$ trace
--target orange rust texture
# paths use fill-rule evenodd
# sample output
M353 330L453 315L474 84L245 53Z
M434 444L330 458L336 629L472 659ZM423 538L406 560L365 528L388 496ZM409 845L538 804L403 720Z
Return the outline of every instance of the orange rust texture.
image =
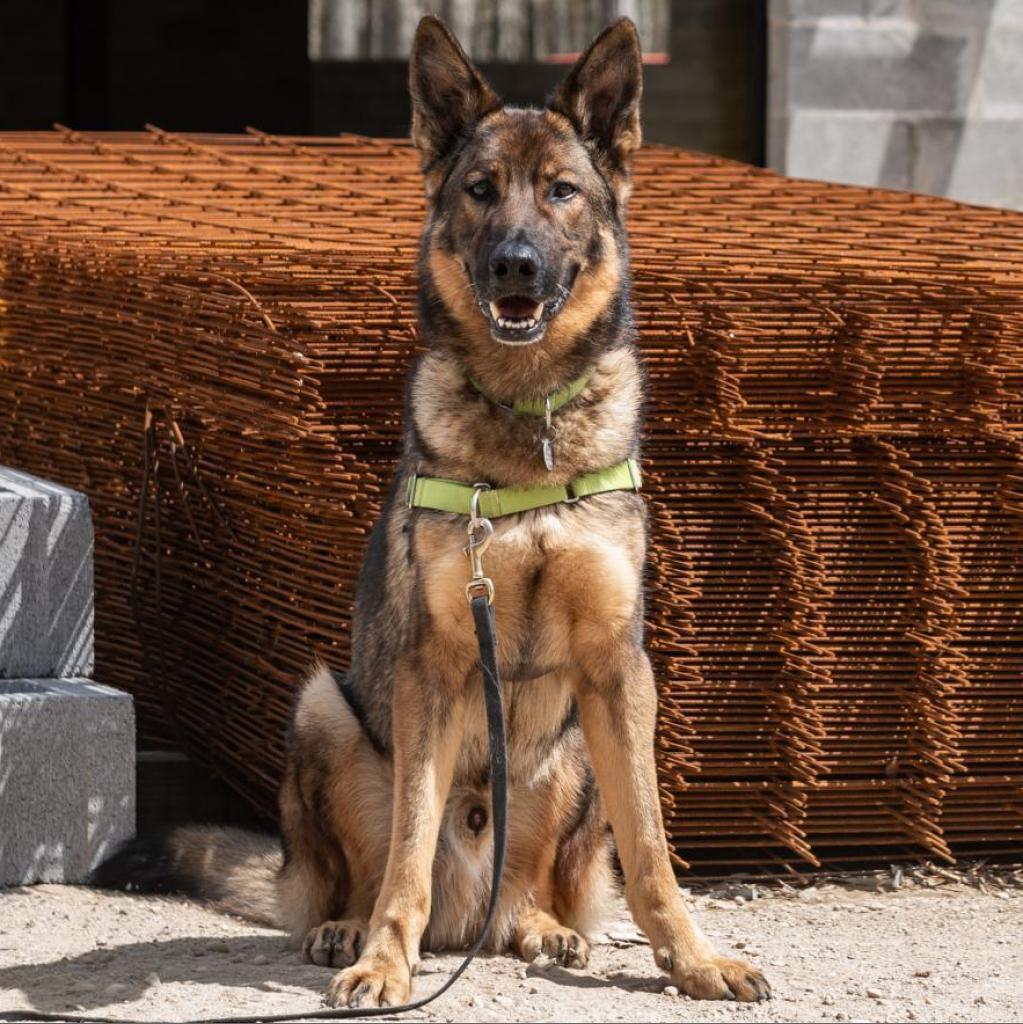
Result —
M654 538L649 577L649 632L663 699L658 742L666 823L680 856L724 869L1023 847L1023 216L930 198L804 182L701 155L650 146L640 153L631 216L636 304L652 394L645 452ZM182 742L261 808L270 808L282 764L284 727L296 683L313 650L344 666L355 572L398 446L403 373L416 346L414 249L423 209L415 156L406 143L353 137L181 136L154 129L136 134L37 133L0 135L0 459L89 492L97 528L97 676L136 694L145 740Z

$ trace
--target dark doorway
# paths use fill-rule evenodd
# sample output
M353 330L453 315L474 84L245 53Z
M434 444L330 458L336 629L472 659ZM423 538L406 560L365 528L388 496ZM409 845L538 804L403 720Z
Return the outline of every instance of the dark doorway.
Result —
M81 129L138 130L149 121L171 130L238 132L252 123L274 132L300 133L309 130L306 0L5 0L0 5L0 39L4 39L4 58L0 65L0 129L38 129L59 122Z
M309 61L306 0L153 0L6 0L0 6L0 37L7 43L0 67L0 129L46 128L56 121L81 129L139 129L148 121L170 130L236 132L251 124L276 133L332 133L343 131L392 136L407 134L406 66L401 60ZM766 0L672 0L668 60L646 68L646 138L760 163L764 160L766 53ZM564 65L545 63L483 63L486 73L509 102L537 102L564 73Z

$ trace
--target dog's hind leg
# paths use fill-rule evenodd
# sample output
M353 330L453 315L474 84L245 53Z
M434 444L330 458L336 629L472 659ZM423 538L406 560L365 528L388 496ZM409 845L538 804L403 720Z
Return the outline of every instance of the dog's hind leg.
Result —
M515 906L516 910L510 944L526 962L531 962L543 953L567 967L585 967L589 957L589 943L583 936L560 921L554 912L554 869L557 853L557 835L555 822L548 821L545 831L537 828L533 835L522 835L510 850L508 878L501 903ZM533 808L521 807L521 801L516 811L535 824L540 816ZM554 804L549 793L544 803ZM534 797L532 803L542 802Z
M552 903L557 918L569 927L586 935L593 935L607 918L612 901L618 891L613 865L612 845L602 801L594 780L591 768L587 763L578 793L577 815L568 831L561 837L554 865Z
M615 889L607 824L590 769L581 751L575 750L571 756L564 756L548 789L546 802L549 810L552 841L534 848L535 859L531 897L519 913L512 941L520 956L528 962L543 953L567 967L586 967L590 951L589 940L605 917ZM528 810L526 817L535 822L538 816L535 810Z
M302 950L304 959L322 966L345 968L355 963L361 954L369 929L369 921L380 886L381 865L385 862L387 851L387 835L377 836L376 851L373 855L373 841L366 842L364 833L361 842L350 842L346 848L353 850L347 857L347 884L340 910L321 917L319 923L309 928L304 940ZM386 800L386 806L380 806L378 822L386 822L390 813L390 800Z
M280 803L285 862L277 881L280 914L306 959L323 966L349 967L359 956L367 930L367 925L379 888L388 845L388 823L391 812L391 772L389 763L374 749L326 668L319 668L310 679L296 707L295 724L289 762L281 792Z
M342 849L325 831L311 800L311 780L303 769L292 762L288 767L280 794L281 821L285 859L278 878L278 899L281 917L291 936L293 945L301 945L306 959L312 959L309 939L315 926L341 915L351 886L349 867Z

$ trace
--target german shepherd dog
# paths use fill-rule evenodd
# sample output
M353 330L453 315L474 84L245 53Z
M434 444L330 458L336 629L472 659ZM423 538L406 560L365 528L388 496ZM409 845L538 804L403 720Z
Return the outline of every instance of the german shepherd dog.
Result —
M342 680L321 666L308 678L295 707L288 765L280 796L284 857L233 829L183 829L169 836L155 865L126 850L100 871L99 881L142 888L185 888L246 916L285 924L309 961L340 968L326 991L330 1006L398 1005L408 1000L421 949L461 949L475 937L486 915L491 863L487 736L475 636L467 600L466 517L409 506L405 488L412 474L516 489L566 483L638 454L645 380L634 344L624 216L633 154L640 143L641 60L636 29L627 19L609 26L578 61L543 109L506 108L440 20L426 16L418 27L410 62L413 140L421 153L429 211L421 242L419 316L426 349L408 378L403 454L385 508L373 531L357 588L350 672ZM542 952L569 967L586 967L592 935L615 888L608 820L617 843L629 908L671 982L692 998L758 1001L770 991L755 967L717 954L687 913L670 864L658 798L653 746L657 691L642 640L645 506L635 491L617 490L498 518L486 562L496 586L495 610L508 735L509 827L507 869L491 946L532 960ZM542 399L585 375L585 387L553 415L554 445L542 458L543 419L514 411L515 399Z

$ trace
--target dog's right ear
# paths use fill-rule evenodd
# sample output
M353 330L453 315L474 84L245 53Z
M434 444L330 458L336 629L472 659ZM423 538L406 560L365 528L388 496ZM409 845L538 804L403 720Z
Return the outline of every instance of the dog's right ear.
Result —
M424 172L427 178L427 190L431 191L431 172L452 152L459 139L485 115L501 106L499 98L469 59L456 39L439 19L429 15L422 18L417 29L410 56L409 83L412 106L411 137L422 154Z

